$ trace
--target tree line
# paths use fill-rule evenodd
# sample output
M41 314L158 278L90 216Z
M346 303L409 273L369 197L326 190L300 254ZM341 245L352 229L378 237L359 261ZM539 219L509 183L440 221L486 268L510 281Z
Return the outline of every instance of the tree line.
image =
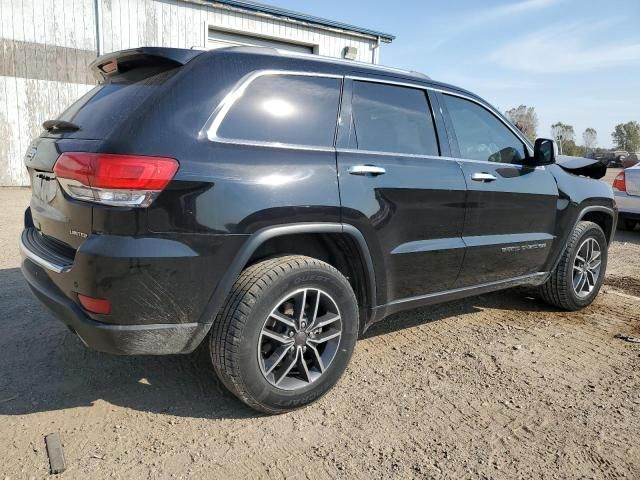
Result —
M551 136L558 144L561 155L583 156L589 152L603 152L609 150L604 148L598 148L598 132L593 128L586 128L582 134L582 142L578 144L573 126L559 121L551 126ZM640 152L640 123L636 121L631 121L616 125L611 135L614 143L615 149L630 152ZM537 137L538 119L534 107L521 105L505 112L506 116L533 142Z

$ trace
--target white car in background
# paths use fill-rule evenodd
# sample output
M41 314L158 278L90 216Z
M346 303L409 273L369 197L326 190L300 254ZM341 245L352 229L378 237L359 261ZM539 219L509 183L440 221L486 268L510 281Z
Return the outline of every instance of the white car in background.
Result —
M618 225L621 229L632 230L640 223L640 163L624 170L617 175L613 183L613 190L615 194L615 199L619 210Z

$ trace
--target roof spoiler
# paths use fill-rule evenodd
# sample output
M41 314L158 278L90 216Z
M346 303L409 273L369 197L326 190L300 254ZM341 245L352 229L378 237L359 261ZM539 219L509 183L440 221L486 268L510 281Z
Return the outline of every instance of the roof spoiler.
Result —
M165 64L168 67L177 67L185 64L203 52L198 50L192 50L175 48L153 47L141 47L139 48L117 51L99 57L88 66L99 78L103 78L143 66L156 66Z

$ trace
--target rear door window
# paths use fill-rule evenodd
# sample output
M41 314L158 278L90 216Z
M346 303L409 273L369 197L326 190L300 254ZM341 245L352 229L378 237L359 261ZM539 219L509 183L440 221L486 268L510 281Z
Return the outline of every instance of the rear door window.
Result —
M481 106L471 101L459 97L443 94L459 146L461 157L466 159L513 164L520 164L526 157L526 152L524 144L508 127L493 114Z
M263 143L324 147L332 147L336 128L341 79L331 77L292 75L264 75L253 80L239 99L235 101L223 119L217 131L218 138Z
M356 147L361 150L406 154L428 155L437 156L439 152L433 119L425 90L379 83L360 81L354 81L352 107Z

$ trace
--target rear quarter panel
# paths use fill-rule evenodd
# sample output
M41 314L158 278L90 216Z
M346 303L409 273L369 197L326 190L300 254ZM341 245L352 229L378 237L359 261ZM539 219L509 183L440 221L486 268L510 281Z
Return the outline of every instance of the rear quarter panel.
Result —
M149 229L156 232L181 231L222 234L251 234L262 228L274 225L304 222L339 222L339 198L334 153L249 146L231 146L219 144L210 146L217 160L213 162L191 161L181 173L180 178L198 178L197 182L177 179L168 191L164 192L149 211ZM167 214L178 209L185 209L185 215L175 217Z

